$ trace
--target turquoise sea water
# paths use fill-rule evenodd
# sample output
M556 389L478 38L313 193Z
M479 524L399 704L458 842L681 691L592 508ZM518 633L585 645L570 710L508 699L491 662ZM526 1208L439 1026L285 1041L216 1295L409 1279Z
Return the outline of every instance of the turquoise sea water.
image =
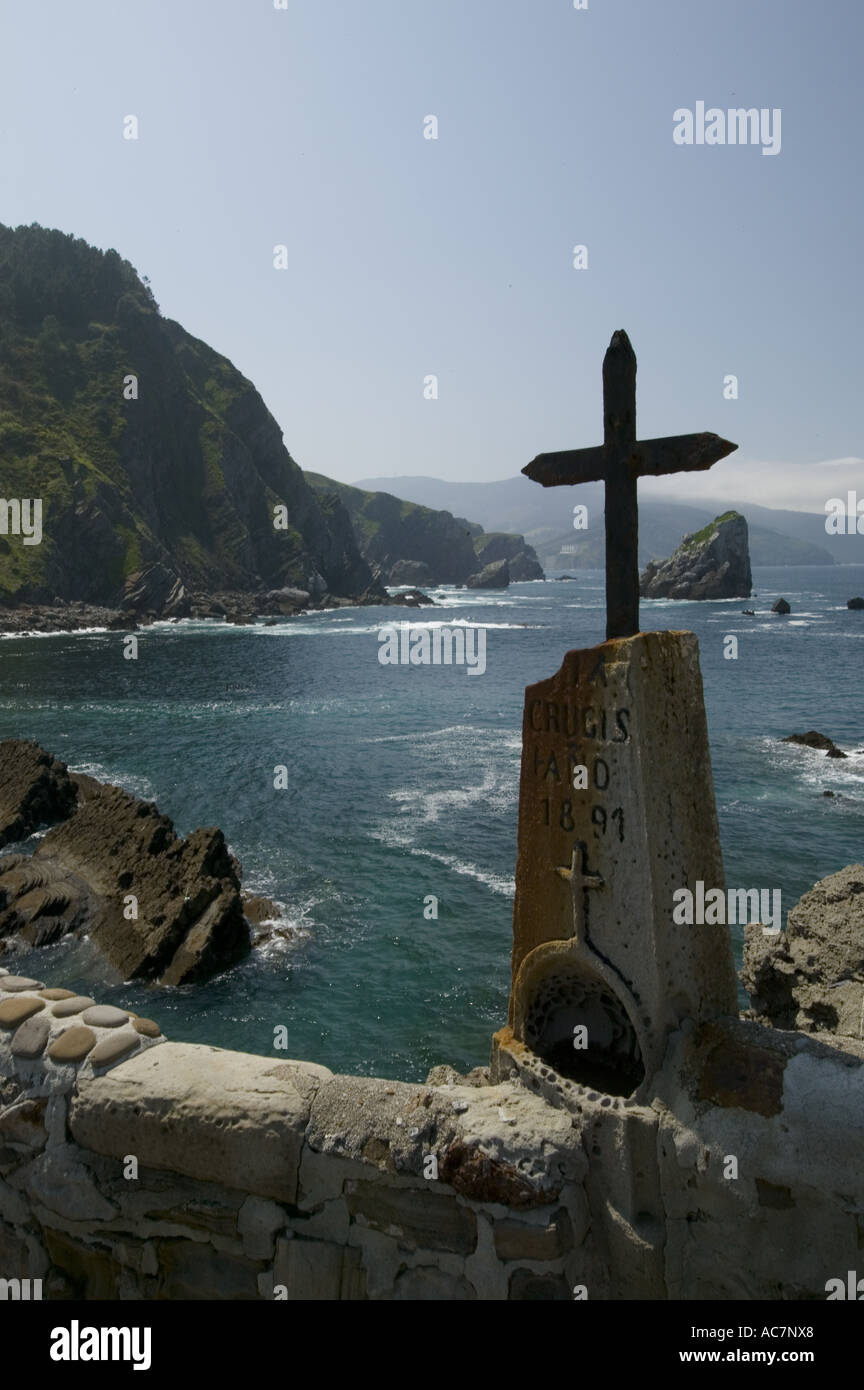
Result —
M169 1037L271 1054L275 1027L287 1026L290 1055L356 1073L422 1080L431 1065L445 1060L463 1069L488 1061L490 1034L506 1020L523 687L557 670L564 650L603 640L603 574L583 571L575 581L520 584L500 594L437 589L437 609L349 609L247 629L215 624L159 625L141 632L138 662L123 660L123 634L100 632L0 640L0 737L33 737L70 764L154 800L184 834L198 825L219 824L243 867L244 885L274 898L295 930L213 982L165 991L117 982L85 943L72 941L15 957L15 968L54 984L77 987L158 1018ZM864 857L864 755L841 761L777 742L787 733L816 727L849 751L864 749L864 613L846 610L846 598L864 592L864 567L756 570L756 600L642 604L643 628L691 628L699 637L727 883L782 888L784 913L815 880ZM488 667L481 678L457 668L381 666L376 635L383 622L485 623ZM766 613L781 593L793 606L788 619ZM739 637L738 661L723 659L723 637ZM275 765L288 766L289 788L273 790ZM423 918L428 893L440 899L438 921Z

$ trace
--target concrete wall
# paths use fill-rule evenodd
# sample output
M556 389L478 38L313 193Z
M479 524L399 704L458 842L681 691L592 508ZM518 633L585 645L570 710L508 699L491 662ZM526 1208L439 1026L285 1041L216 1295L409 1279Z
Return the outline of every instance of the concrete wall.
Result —
M0 1021L8 1000L40 1002L42 1048L21 1046L22 1022L0 1022L0 1279L41 1279L45 1299L571 1299L583 1287L588 1298L825 1298L825 1282L864 1265L864 1045L770 1030L734 1019L674 1035L650 1105L598 1094L559 1077L504 1031L496 1036L490 1085L412 1084L334 1075L321 1066L169 1042L127 1019L87 1025L84 1013L56 1017L57 992L15 985L0 975ZM57 1038L72 1027L90 1027L96 1041L138 1033L119 1061L55 1060Z

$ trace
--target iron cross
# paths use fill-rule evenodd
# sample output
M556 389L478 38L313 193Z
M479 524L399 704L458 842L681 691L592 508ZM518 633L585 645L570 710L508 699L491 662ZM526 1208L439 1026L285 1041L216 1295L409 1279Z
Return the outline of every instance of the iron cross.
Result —
M603 362L604 446L540 454L521 472L544 487L605 481L605 497L607 639L631 636L639 631L638 521L637 484L639 476L706 470L738 447L711 432L637 441L635 387L637 359L626 333L621 329L613 334Z
M605 884L603 877L588 869L587 846L583 841L577 841L572 851L570 866L556 867L556 874L570 882L573 906L573 934L580 943L585 941L587 931L588 913L588 890L602 888Z

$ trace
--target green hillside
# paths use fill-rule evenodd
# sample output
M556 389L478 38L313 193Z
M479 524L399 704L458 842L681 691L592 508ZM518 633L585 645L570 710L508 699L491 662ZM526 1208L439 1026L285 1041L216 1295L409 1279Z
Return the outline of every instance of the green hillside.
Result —
M0 599L115 601L128 574L158 560L165 563L191 587L247 589L306 583L312 570L320 573L333 593L359 593L370 579L341 508L324 510L282 443L281 431L251 383L226 359L161 314L149 286L115 250L101 251L72 236L34 226L13 229L0 225L0 489L4 498L42 498L43 541L26 547L20 536L0 535ZM275 505L287 507L288 527L273 528Z

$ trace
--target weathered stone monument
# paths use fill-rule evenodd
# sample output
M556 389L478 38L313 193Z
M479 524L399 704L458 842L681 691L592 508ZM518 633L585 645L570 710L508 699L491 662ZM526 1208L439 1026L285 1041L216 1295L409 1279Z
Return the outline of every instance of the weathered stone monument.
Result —
M526 1051L560 1075L612 1096L644 1098L663 1059L669 1035L687 1018L699 1023L736 1012L736 984L728 930L712 925L683 927L673 923L673 892L698 882L722 889L723 875L696 637L688 632L639 633L636 488L638 476L709 467L737 447L711 433L637 442L635 426L635 356L625 332L614 333L603 367L605 444L600 448L540 456L522 472L546 486L604 479L606 486L607 641L595 648L567 653L558 674L527 689L524 714L509 1027L497 1035L493 1067Z

